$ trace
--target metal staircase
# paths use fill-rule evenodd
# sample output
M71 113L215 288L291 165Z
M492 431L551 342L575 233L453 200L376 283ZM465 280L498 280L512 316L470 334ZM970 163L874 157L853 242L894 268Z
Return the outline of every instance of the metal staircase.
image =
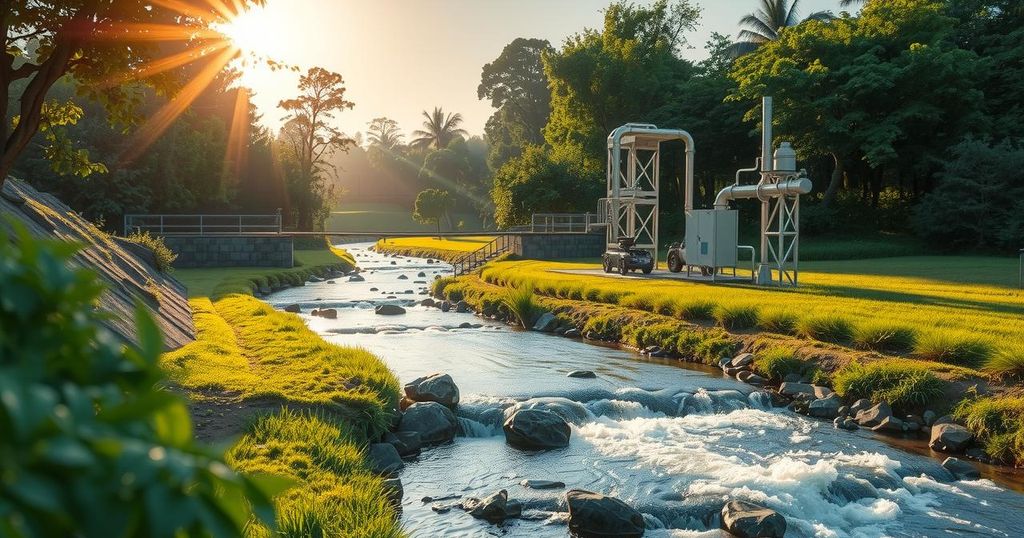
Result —
M512 251L514 244L514 235L500 235L482 247L457 259L452 262L455 276L461 276L469 273L502 254Z

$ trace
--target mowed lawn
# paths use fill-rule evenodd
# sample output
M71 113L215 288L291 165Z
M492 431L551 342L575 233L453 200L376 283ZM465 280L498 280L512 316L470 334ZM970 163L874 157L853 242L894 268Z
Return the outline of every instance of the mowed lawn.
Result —
M437 228L434 224L424 224L414 221L412 209L394 204L344 204L332 211L324 226L328 230L351 232L435 232ZM447 223L442 222L442 231L457 231L461 229L472 231L483 229L478 215L467 213L455 213L450 216L451 224L456 230L449 229Z
M763 312L784 310L798 318L835 315L845 318L854 326L875 322L912 329L921 336L940 332L953 336L972 335L997 344L1018 342L1024 337L1024 295L1017 288L1018 260L1014 258L925 256L859 260L808 262L801 264L800 287L795 289L762 288L746 284L716 284L650 279L624 279L599 275L573 274L576 270L596 268L596 263L551 262L526 260L497 262L484 269L483 278L493 283L516 286L525 284L534 285L539 293L562 297L580 297L603 302L650 306L659 303L681 307L696 301L707 301L719 306L752 306Z

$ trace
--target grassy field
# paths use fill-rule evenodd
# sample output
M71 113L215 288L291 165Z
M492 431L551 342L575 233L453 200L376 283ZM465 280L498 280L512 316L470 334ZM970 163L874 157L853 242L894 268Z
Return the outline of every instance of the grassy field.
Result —
M177 270L176 275L189 289L198 340L161 357L161 364L171 380L188 394L193 403L202 407L201 421L235 421L249 403L271 403L254 409L267 409L271 414L260 415L228 453L228 461L239 471L272 474L291 480L294 485L276 498L277 530L255 525L247 532L251 537L292 536L402 536L399 520L389 503L383 479L370 473L364 461L364 446L387 430L399 396L399 382L380 359L362 349L339 346L324 341L296 315L277 311L251 295L254 286L301 280L326 267L353 266L351 258L345 251L321 249L294 253L302 266L286 270L251 268Z
M460 237L432 238L428 237L394 238L378 241L377 246L384 251L407 256L426 257L432 257L451 261L468 253L476 250L484 246L495 238L492 236L468 236Z
M391 204L344 204L332 211L325 225L327 230L337 230L349 232L375 232L380 231L403 232L423 232L428 233L436 231L436 226L416 222L412 216L412 208ZM480 230L482 226L478 216L471 213L455 213L451 216L451 225L457 230L449 230L446 224L442 223L442 231L473 230Z

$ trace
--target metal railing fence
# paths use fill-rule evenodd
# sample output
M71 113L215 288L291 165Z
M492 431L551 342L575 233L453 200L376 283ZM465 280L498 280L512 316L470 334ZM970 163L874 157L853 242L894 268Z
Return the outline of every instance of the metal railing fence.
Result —
M160 236L175 235L224 235L229 234L282 233L282 220L281 213L275 214L224 215L204 214L189 215L175 214L129 214L124 216L124 234L144 232Z
M529 231L537 233L588 233L595 227L606 223L599 215L592 213L534 213L532 217Z

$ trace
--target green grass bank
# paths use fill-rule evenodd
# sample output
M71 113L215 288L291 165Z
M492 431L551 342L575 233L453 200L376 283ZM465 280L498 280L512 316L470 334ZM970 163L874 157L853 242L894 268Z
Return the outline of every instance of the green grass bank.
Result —
M253 537L363 536L384 537L404 536L396 512L390 504L383 478L370 472L365 461L365 447L389 428L399 397L399 381L377 357L363 350L330 344L308 329L297 315L277 311L251 294L261 288L302 284L310 276L355 266L350 255L337 249L296 251L297 267L279 271L251 268L176 271L176 275L189 289L198 338L195 342L162 356L161 364L173 383L190 397L197 432L214 440L242 436L228 452L227 461L239 471L279 476L291 486L276 498L277 529L252 524L246 533Z

